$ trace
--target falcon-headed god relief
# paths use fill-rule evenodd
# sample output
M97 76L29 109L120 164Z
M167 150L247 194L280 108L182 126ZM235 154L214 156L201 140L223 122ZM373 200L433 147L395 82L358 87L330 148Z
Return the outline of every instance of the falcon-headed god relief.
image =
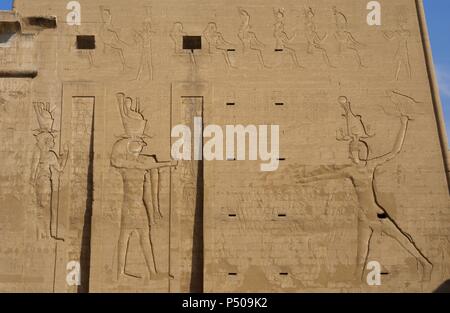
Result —
M411 117L399 111L400 128L392 149L389 153L375 157L370 157L368 144L364 139L370 137L361 116L353 114L349 100L345 97L339 97L338 101L345 111L346 125L345 131L341 131L341 135L338 140L349 142L349 156L352 164L338 170L324 171L319 175L308 177L301 175L296 178L299 183L308 183L322 180L341 179L350 179L355 189L360 208L358 215L357 273L359 278L362 278L370 249L372 236L376 232L385 234L394 239L422 265L422 278L425 282L430 280L433 266L431 262L418 247L411 236L402 229L389 213L387 209L382 206L378 200L376 185L376 172L383 165L399 155L404 145Z
M54 193L59 187L59 175L65 168L68 158L68 149L65 145L63 154L59 155L54 151L55 143L55 132L53 128L54 119L52 110L49 103L34 103L34 107L39 125L39 129L35 131L35 135L37 142L33 152L30 182L34 187L38 206L37 213L37 233L38 239L50 238L59 239L57 235L57 207L53 201Z
M112 148L111 165L119 171L123 180L123 200L121 213L120 232L117 248L118 252L118 266L117 277L119 281L122 275L134 276L126 272L126 262L130 237L134 233L138 236L141 248L143 252L150 279L169 277L166 273L160 273L155 260L154 249L151 234L151 228L156 222L156 216L162 218L159 209L154 203L155 195L152 191L156 189L152 185L151 170L172 166L177 164L171 161L165 162L158 161L156 155L149 155L143 154L143 150L149 137L144 132L148 121L143 117L139 99L134 100L122 93L117 93L117 99L120 113L125 132Z

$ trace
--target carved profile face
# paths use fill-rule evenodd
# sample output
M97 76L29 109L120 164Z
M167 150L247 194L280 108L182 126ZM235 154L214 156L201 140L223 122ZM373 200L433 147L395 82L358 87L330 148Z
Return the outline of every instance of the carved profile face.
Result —
M174 24L173 29L173 33L182 33L183 31L183 27L182 23L178 22L177 22L175 23Z
M129 153L135 157L139 156L143 149L147 144L146 145L145 141L140 138L131 138L128 143L127 148L128 153Z
M125 104L126 108L131 109L133 104L133 101L131 97L126 97L125 100Z
M42 133L37 136L38 145L39 149L47 151L51 150L54 148L55 144L54 138L52 134L48 133Z
M112 21L112 17L109 9L103 9L102 14L102 19L104 23L110 25Z

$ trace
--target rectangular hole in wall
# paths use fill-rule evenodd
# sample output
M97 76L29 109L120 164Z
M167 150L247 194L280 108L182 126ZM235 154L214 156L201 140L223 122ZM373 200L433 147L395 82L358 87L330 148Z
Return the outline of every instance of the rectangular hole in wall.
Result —
M275 52L282 52L284 50L282 49L275 49Z
M278 158L279 161L286 161L286 158Z
M278 274L281 276L286 276L290 275L286 272L282 272Z
M236 215L238 214L228 214L228 216L233 218L238 216Z
M237 50L234 49L227 49L228 52L233 52Z
M278 217L287 217L287 214L283 214L285 213L281 214L278 214Z
M9 22L1 21L0 24L0 44L2 44L6 43L16 34L20 32L20 23L18 22Z
M236 104L233 102L227 102L226 105L229 106L233 106Z
M95 36L93 35L77 35L76 42L77 49L86 50L92 50L96 48L95 40Z
M201 36L183 36L183 49L190 50L198 50L202 49L201 38Z
M275 106L284 106L284 103L282 102L277 102L276 101Z
M56 23L56 17L52 16L45 16L47 17L41 16L36 16L34 17L30 17L26 18L26 22L27 21L29 25L44 28L48 28L52 29L56 28L57 24Z
M228 273L229 276L237 276L237 273L233 272Z

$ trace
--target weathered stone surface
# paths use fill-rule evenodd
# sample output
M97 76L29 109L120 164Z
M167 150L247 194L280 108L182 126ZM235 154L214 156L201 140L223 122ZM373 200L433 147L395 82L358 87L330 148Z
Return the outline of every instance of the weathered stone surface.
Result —
M86 292L317 291L394 291L431 292L450 277L450 217L447 142L436 88L421 0L382 0L382 26L368 26L366 0L287 0L282 2L219 0L154 1L80 0L80 26L66 17L77 4L56 0L15 0L15 12L0 12L0 270L0 291ZM201 117L203 125L280 125L280 166L273 172L261 172L261 162L232 160L174 161L171 157L171 129L180 123L195 129L194 117ZM367 286L367 262L379 261L383 273L381 286ZM201 48L193 50L183 49L183 36L201 36ZM78 264L81 275L79 285L68 284ZM186 43L195 48L195 38Z

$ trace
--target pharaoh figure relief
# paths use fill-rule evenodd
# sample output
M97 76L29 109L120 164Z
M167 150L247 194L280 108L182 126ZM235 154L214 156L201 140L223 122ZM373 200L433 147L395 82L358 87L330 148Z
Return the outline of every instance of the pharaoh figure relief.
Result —
M314 10L310 7L307 9L305 9L305 16L306 36L308 44L307 49L307 53L312 54L316 51L321 52L324 63L330 67L335 67L331 64L326 47L324 44L325 40L329 37L327 33L325 33L321 36L318 31L316 24L314 20L315 14Z
M286 51L290 56L294 65L299 68L302 67L299 62L295 48L292 45L292 43L295 38L297 34L295 30L290 38L285 30L285 11L283 8L279 8L274 10L274 15L275 21L274 28L274 32L273 34L276 40L275 51Z
M119 171L123 180L123 200L121 212L120 231L117 247L118 264L117 279L121 279L123 275L136 276L127 272L126 267L127 257L130 237L134 233L138 236L140 245L144 256L150 279L157 279L167 277L168 273L161 273L156 263L151 233L151 229L162 215L159 209L158 196L158 186L154 186L159 181L152 178L152 171L164 167L173 166L175 163L158 161L157 156L144 154L143 150L149 137L144 132L148 121L143 117L138 98L134 100L122 93L117 93L117 98L120 114L125 132L112 148L111 165Z
M102 6L100 7L102 19L102 23L100 31L100 37L103 42L103 51L105 54L108 48L119 55L122 68L123 72L127 68L126 61L124 54L124 50L127 48L128 44L119 37L119 30L113 25L112 21L112 17L111 10L108 8Z
M54 201L55 194L59 187L59 176L63 171L66 165L68 158L68 149L65 145L63 154L59 155L54 151L55 143L55 132L53 128L54 119L52 110L49 103L37 102L34 106L40 128L35 131L36 143L33 154L30 182L34 188L36 196L37 206L36 218L37 234L38 239L52 238L59 239L57 233L57 201Z
M150 9L151 8L147 7L147 16L144 21L141 30L135 32L135 41L139 43L140 47L140 57L139 66L136 77L136 81L142 79L144 73L147 72L148 80L153 80L153 74L152 51L152 37L155 32L152 29L152 24L150 14Z
M354 186L359 203L358 222L357 271L357 277L362 279L371 243L372 236L376 232L385 234L398 242L403 249L413 256L422 267L422 278L425 282L430 280L433 266L430 261L417 246L412 236L405 232L378 200L376 186L376 174L379 167L393 159L400 153L405 142L408 126L412 118L399 110L400 129L392 149L389 153L374 158L369 155L370 149L365 139L370 137L367 128L360 115L356 115L352 112L351 104L347 98L342 96L337 100L345 112L346 126L345 130L340 130L339 141L347 141L349 145L349 156L352 164L337 170L323 172L316 176L306 177L301 176L297 177L300 184L332 179L349 179Z
M229 53L236 50L233 44L226 41L223 37L222 33L218 31L216 23L210 22L207 26L203 33L204 36L209 46L209 53L211 54L215 52L222 54L228 67L236 68L236 66L231 62Z
M250 23L250 15L246 10L242 8L238 8L239 13L241 17L241 24L238 33L238 37L241 41L243 46L244 53L249 50L253 51L257 54L259 62L261 66L266 68L268 67L264 61L263 52L265 45L259 41L256 35L252 30L252 27Z
M403 72L405 73L407 78L410 79L412 78L412 73L409 52L409 40L411 36L411 33L408 28L408 21L407 17L403 16L399 16L397 22L397 28L393 31L387 31L383 32L384 37L388 40L393 42L396 44L396 48L394 56L394 76L396 81L400 80L401 74Z
M360 68L367 67L363 63L359 50L364 46L357 40L356 40L352 33L348 29L348 20L345 14L341 12L335 7L333 7L333 13L335 20L336 29L335 33L335 37L338 43L339 52L342 53L349 52L353 55L357 62Z

